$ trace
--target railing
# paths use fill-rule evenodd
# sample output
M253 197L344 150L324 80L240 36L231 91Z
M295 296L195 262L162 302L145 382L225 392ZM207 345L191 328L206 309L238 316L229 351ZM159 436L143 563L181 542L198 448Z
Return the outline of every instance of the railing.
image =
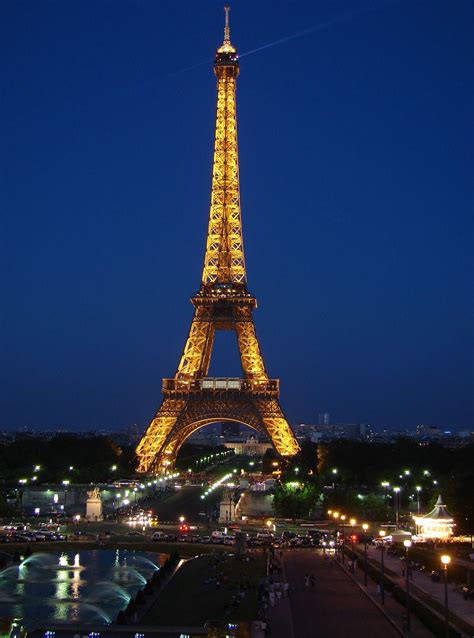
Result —
M266 379L262 380L254 379L230 378L217 378L207 377L202 379L197 380L175 379L163 379L163 392L179 392L183 393L212 392L222 391L227 392L258 393L256 394L265 393L277 394L279 391L279 379Z

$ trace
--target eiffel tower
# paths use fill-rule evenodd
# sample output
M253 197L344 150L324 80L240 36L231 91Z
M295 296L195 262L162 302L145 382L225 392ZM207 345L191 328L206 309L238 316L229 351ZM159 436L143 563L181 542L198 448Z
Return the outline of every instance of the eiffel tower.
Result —
M248 291L244 255L241 216L237 136L236 103L236 81L239 74L238 53L230 41L229 10L226 6L223 44L216 51L214 70L217 80L217 108L210 212L206 248L200 290L191 300L195 310L185 347L174 378L163 380L163 401L137 448L138 472L155 474L172 468L181 445L193 432L210 423L232 421L243 423L270 438L275 449L283 457L295 455L300 448L279 404L279 380L268 377L256 334L252 313L257 306L256 299ZM243 378L212 378L208 377L215 330L232 330L236 332L243 373Z

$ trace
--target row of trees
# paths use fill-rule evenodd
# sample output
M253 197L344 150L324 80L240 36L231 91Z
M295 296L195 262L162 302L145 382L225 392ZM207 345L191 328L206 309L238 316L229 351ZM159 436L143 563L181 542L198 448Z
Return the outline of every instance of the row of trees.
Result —
M80 436L72 434L61 434L52 438L32 437L21 437L11 443L0 446L0 480L4 482L16 482L27 479L29 485L36 483L69 481L79 483L100 482L133 474L135 464L134 451L132 447L120 447L106 436Z

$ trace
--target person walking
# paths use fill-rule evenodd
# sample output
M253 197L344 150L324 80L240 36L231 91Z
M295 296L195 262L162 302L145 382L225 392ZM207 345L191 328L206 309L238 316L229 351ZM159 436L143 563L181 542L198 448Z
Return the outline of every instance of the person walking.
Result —
M310 577L310 579L311 587L314 588L315 586L315 577L313 573Z
M309 575L307 574L305 574L304 578L304 582L305 588L308 588L309 586Z

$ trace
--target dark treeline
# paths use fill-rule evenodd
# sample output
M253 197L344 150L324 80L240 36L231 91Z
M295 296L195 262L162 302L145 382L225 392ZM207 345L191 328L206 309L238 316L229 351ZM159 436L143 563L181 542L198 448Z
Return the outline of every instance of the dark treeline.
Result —
M4 482L17 482L23 479L28 479L28 485L68 480L72 483L102 482L130 475L134 466L134 450L130 447L121 447L105 436L80 436L72 434L60 434L52 438L30 437L19 438L11 443L0 446L0 480Z

